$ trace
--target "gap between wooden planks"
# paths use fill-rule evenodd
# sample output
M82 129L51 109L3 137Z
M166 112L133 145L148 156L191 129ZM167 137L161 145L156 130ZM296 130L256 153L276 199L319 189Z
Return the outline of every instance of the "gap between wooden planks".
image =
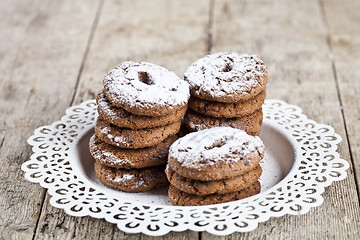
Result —
M321 4L328 31L328 42L334 75L337 85L341 109L343 115L346 128L346 135L354 168L357 186L358 195L360 196L360 137L360 75L360 30L359 26L360 20L360 2L348 0L346 1L327 1L321 0Z

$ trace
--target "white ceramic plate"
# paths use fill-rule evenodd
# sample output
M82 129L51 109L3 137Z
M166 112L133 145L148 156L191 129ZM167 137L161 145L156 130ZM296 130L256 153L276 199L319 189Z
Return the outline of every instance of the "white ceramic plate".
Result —
M226 235L236 231L243 232L254 230L260 222L266 221L271 217L281 216L285 214L304 214L312 207L320 205L323 201L322 194L325 187L335 181L344 179L347 175L345 171L349 166L347 162L339 157L337 151L337 144L342 140L331 127L309 120L301 113L301 109L297 107L278 100L267 100L263 106L264 120L262 131L260 136L266 146L265 157L262 163L263 173L260 179L262 190L260 194L244 199L227 203L197 207L185 207L171 206L167 196L167 189L163 188L143 193L126 193L102 185L95 176L93 168L94 159L90 155L88 148L88 142L93 130L97 115L95 100L89 100L78 106L67 109L66 114L61 120L50 125L38 128L28 142L33 148L31 159L22 165L27 180L38 183L49 190L52 197L49 202L54 206L63 209L69 214L75 216L83 216L88 215L98 218L102 218L118 225L119 229L129 233L143 233L155 236L163 235L171 231L183 231L188 229L196 231L206 231L218 235Z

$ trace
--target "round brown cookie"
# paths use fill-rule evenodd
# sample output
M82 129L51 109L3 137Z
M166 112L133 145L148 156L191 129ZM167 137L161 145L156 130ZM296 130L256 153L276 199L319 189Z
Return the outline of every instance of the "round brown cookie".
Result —
M185 115L184 122L188 129L193 132L215 127L231 127L246 131L249 135L256 136L260 135L263 119L263 115L262 110L258 110L254 112L249 115L238 118L217 118L203 115L189 109Z
M224 179L213 181L206 181L196 180L184 177L177 173L173 170L167 165L165 172L170 183L171 184L178 189L189 194L197 195L201 196L213 194L222 194L239 191L244 189L257 182L262 173L262 169L259 164L255 169L238 176L231 178Z
M102 164L96 160L94 168L95 173L100 182L106 185L123 191L130 192L141 192L150 190L156 187L165 186L168 182L166 176L164 172L164 165L149 168L137 169L120 169L108 167Z
M103 81L105 94L108 100L115 106L123 108L127 111L137 115L152 116L161 116L173 114L186 106L190 96L188 84L174 73L160 66L145 62L136 62L128 61L123 63L109 71Z
M149 147L157 145L168 137L175 134L179 131L181 123L181 119L175 122L165 126L161 126L156 128L138 129L134 130L134 129L121 128L111 124L105 121L98 117L95 127L95 135L102 141L115 146L122 148L126 148L135 149Z
M135 129L152 128L167 125L176 121L183 117L186 111L187 107L185 106L172 114L164 116L152 117L154 116L144 116L136 115L126 111L125 109L117 107L111 104L102 90L97 96L98 112L101 118L108 122L120 127L127 128Z
M265 100L266 94L265 90L260 93L254 97L247 100L242 100L238 102L234 103L224 103L204 100L196 97L191 97L189 101L189 108L197 112L208 116L217 117L222 117L229 118L240 117L248 115L261 108Z
M168 189L168 194L170 201L173 205L180 206L196 206L216 204L243 199L254 195L260 193L261 187L260 183L257 181L249 187L240 191L235 192L231 193L221 194L214 194L202 196L195 195L186 193L178 189L170 184L169 191Z
M268 70L262 61L255 55L231 53L229 52L220 52L203 57L192 64L187 70L184 75L184 79L189 82L191 95L207 100L220 102L231 103L249 99L257 95L265 89L268 79Z
M167 163L168 151L171 145L174 141L178 139L177 135L170 136L160 143L152 147L145 148L139 149L122 149L112 145L106 143L100 140L94 135L90 138L89 145L90 152L94 159L98 161L102 164L110 167L130 169L131 168L143 168L155 166Z
M204 181L218 180L238 176L243 174L256 168L261 160L264 156L264 145L259 137L250 136L241 130L229 127L217 127L188 134L174 142L169 149L168 163L173 170L184 177Z

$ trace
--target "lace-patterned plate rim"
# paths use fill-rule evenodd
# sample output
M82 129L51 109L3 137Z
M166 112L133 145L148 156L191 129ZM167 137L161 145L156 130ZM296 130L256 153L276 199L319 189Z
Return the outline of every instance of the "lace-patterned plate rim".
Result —
M39 183L42 187L47 188L51 197L50 202L52 206L64 209L67 214L75 216L84 216L89 215L96 218L104 218L109 222L117 224L120 230L130 233L143 233L154 236L164 235L170 231L183 231L188 229L196 231L205 231L217 235L226 235L235 232L245 232L255 230L259 222L263 222L272 217L277 217L287 214L303 214L309 211L311 207L319 206L323 201L322 195L325 187L346 177L346 170L349 166L348 162L342 159L336 151L341 139L330 126L319 124L307 118L299 107L288 104L280 100L266 100L263 109L265 122L282 133L294 148L295 161L287 175L275 185L257 195L241 200L220 204L197 207L185 207L165 206L153 204L134 203L113 198L103 193L86 178L80 174L76 166L68 158L73 157L77 142L89 129L93 128L97 114L95 100L88 100L77 106L67 108L65 117L49 126L40 127L36 129L33 136L28 139L28 143L32 146L33 154L30 159L22 165L22 169L25 173L25 178L32 182ZM318 135L316 139L326 139L317 143L312 137L314 131ZM322 170L322 174L313 167L326 164ZM307 170L306 165L312 166L315 170L315 174ZM166 221L161 221L162 216Z

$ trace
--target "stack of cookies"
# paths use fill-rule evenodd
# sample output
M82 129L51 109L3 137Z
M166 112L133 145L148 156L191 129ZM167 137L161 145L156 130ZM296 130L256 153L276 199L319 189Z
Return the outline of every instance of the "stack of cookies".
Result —
M184 74L184 78L190 85L191 97L189 103L189 109L185 117L185 124L190 131L197 131L213 127L228 126L240 129L245 131L250 135L256 136L260 134L263 116L262 109L266 94L265 90L268 78L268 72L266 67L262 61L255 55L241 54L225 52L212 54L198 60L191 65Z
M217 127L188 134L174 142L169 151L168 164L165 171L170 184L168 193L172 205L187 206L216 204L240 199L254 195L260 192L260 184L258 180L262 172L259 162L264 158L264 146L259 137L249 135L244 131L229 127Z
M174 141L178 139L176 135L180 128L181 120L187 110L187 103L190 95L188 84L173 73L164 68L150 63L129 61L121 64L107 74L103 82L105 88L97 95L98 111L99 115L95 128L95 133L91 138L89 144L90 151L95 160L95 173L98 179L104 184L128 192L138 192L145 191L168 184L164 171L167 160L169 148Z

